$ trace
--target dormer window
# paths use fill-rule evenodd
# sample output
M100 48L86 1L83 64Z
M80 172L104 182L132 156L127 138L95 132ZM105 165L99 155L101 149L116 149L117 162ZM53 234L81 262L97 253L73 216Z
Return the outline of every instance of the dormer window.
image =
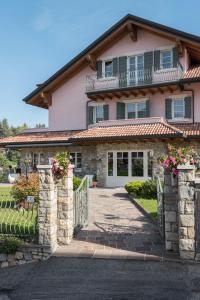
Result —
M103 73L107 79L108 76L109 77L113 77L113 61L111 60L106 60L106 62L105 60L103 66L104 68Z
M173 58L172 51L171 49L169 50L165 50L161 51L160 56L160 65L161 69L169 69L173 67Z

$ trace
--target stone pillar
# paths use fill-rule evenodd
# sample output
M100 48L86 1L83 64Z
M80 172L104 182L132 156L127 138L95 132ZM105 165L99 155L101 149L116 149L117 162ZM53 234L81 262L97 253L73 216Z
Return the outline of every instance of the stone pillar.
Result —
M188 165L182 165L178 167L179 174L178 175L178 197L179 195L178 204L179 230L179 247L180 257L183 259L194 259L195 255L195 232L194 225L195 227L194 204L194 193L195 195L194 181L195 177L194 166Z
M58 190L58 211L57 230L57 240L59 244L61 244L66 245L70 243L73 237L73 167L71 164L68 169L68 173L66 177L60 180L59 181L57 186Z
M44 246L48 246L52 253L56 249L57 243L57 192L52 173L51 166L47 165L38 165L39 177L40 191L39 196L40 202L39 200L38 215L39 237L39 244Z
M177 217L178 209L178 185L177 178L173 176L170 172L166 171L165 170L164 179L164 200L165 222L165 247L167 251L179 252L178 251L178 245L179 247L178 238L178 215Z

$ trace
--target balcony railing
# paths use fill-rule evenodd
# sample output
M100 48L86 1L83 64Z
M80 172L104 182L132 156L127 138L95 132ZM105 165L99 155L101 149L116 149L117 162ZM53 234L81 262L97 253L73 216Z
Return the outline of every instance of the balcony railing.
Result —
M179 64L177 68L163 69L155 69L155 67L148 69L137 69L133 71L127 71L126 73L122 73L112 77L107 77L103 73L101 77L98 77L96 73L91 75L86 75L86 92L99 91L107 90L112 89L118 89L128 87L136 87L148 85L177 81L182 78L183 72L182 68Z

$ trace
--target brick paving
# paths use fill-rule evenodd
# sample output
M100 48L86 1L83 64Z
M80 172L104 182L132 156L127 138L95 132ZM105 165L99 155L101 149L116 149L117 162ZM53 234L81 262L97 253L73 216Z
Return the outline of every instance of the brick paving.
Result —
M151 222L148 218L141 213L130 200L126 192L123 188L110 189L100 188L95 189L90 189L89 208L89 225L81 230L74 239L71 245L58 248L54 256L66 256L102 258L139 259L146 260L144 259L163 260L164 250L163 243L158 231L157 226Z

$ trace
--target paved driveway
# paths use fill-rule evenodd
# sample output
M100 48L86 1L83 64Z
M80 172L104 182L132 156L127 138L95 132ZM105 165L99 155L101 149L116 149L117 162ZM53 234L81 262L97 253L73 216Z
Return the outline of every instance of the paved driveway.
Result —
M81 230L75 238L71 245L66 247L59 247L55 254L56 255L82 256L93 257L131 258L136 257L145 259L149 255L153 255L162 258L163 254L163 244L157 228L149 219L140 212L130 200L126 192L123 188L108 189L102 188L98 188L96 189L90 189L89 208L89 226Z
M59 300L63 299L70 300L166 300L195 300L200 299L200 269L199 265L186 265L177 263L141 262L121 260L85 259L58 257L54 257L45 262L24 265L0 270L0 295L0 299L23 300ZM10 297L6 299L5 295Z

